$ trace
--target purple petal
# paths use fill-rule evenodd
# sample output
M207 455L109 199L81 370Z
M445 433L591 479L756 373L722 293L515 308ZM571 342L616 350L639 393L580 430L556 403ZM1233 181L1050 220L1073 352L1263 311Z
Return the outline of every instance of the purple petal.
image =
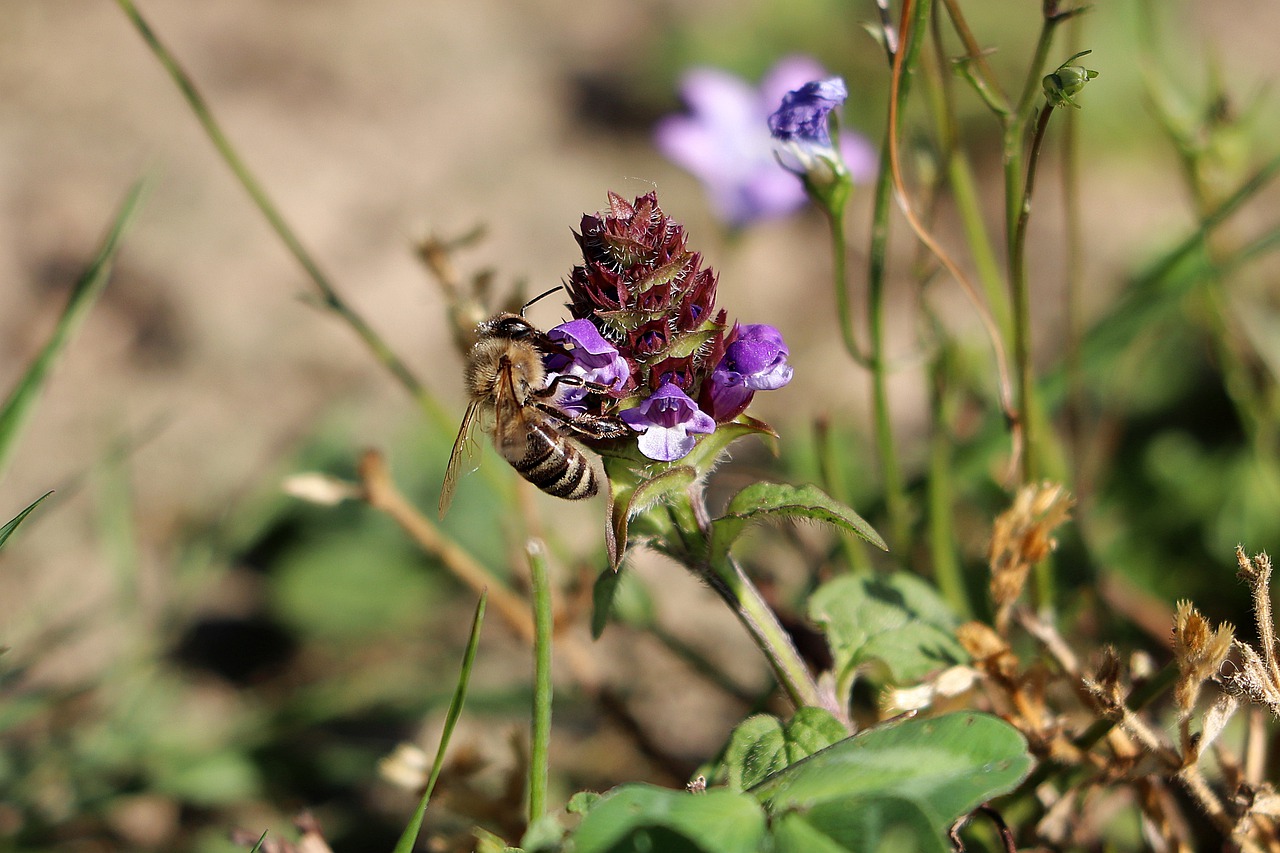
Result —
M827 123L828 115L847 99L848 93L842 77L833 77L823 80L811 81L784 96L781 105L768 119L768 125L775 139L785 142L793 141L829 145L830 139Z
M589 319L578 319L557 325L546 333L550 339L556 341L567 341L573 343L577 350L582 350L592 355L603 355L616 356L619 352L609 341L602 336L594 324Z
M681 458L691 450L697 440L689 433L709 433L715 431L715 420L697 408L696 403L676 385L667 382L637 406L621 412L620 419L641 433L637 443L643 455L656 460L671 461Z

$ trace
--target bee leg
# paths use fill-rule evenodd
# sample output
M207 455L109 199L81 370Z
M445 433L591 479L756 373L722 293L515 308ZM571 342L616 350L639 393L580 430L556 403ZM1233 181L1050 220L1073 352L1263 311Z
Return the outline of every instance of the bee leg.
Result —
M530 404L540 411L554 418L568 431L583 437L596 440L604 440L623 437L632 434L624 422L615 417L582 413L574 415L568 414L547 404L532 400Z
M595 382L585 380L577 376L557 374L545 387L531 391L533 396L541 398L553 397L558 392L559 386L574 387L582 387L593 393L607 393L611 390L610 386Z

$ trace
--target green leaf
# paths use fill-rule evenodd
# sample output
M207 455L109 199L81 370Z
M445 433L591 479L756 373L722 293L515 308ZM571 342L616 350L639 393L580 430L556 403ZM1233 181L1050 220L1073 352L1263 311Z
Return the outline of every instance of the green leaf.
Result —
M735 728L725 754L729 788L739 791L752 787L767 776L847 737L848 730L826 710L814 707L799 709L785 727L779 719L770 715L758 715L749 718Z
M653 627L656 619L656 606L648 590L635 574L607 569L599 574L593 588L593 609L591 627L593 638L600 639L610 619L615 619L624 624L644 630Z
M847 684L860 668L873 661L883 662L895 684L917 681L933 671L966 662L969 658L955 637L956 618L936 591L924 581L906 572L885 576L841 576L819 587L809 599L809 616L823 629L835 659L835 671L838 683Z
M936 828L943 822L919 803L909 798L886 795L844 797L827 801L801 812L791 810L774 823L775 853L823 853L830 851L861 853L950 853L951 849Z
M848 530L887 551L884 541L869 524L851 509L838 502L813 485L797 487L781 484L760 482L752 484L736 494L730 501L723 516L713 521L711 552L713 562L724 558L733 543L751 521L781 518L802 518L828 523Z
M681 464L691 467L705 475L715 468L725 451L732 442L747 435L758 435L776 438L776 433L761 421L745 416L740 416L735 421L718 425L713 433L701 437L690 453L680 460Z
M765 813L751 796L722 789L695 794L642 784L632 784L615 789L593 806L572 836L575 853L627 853L631 851L662 851L666 853L758 853L765 838Z
M36 506L54 492L50 491L38 498L2 527L0 527L0 548L2 548L6 541L29 514L33 511Z
M611 566L616 570L626 549L630 521L673 494L685 491L696 481L698 474L693 468L685 465L678 465L639 482L633 489L625 490L625 486L617 491L611 511L611 527L613 539L609 546Z
M586 814L597 804L604 798L600 793L592 791L581 791L573 795L568 802L566 806L566 811L571 814L575 814L581 816Z
M94 258L77 281L52 334L0 408L0 473L4 470L17 438L54 363L107 283L122 238L136 211L146 183L138 180L129 190L117 211L116 215Z
M931 819L940 838L958 818L983 803L1012 789L1028 775L1033 762L1021 733L997 717L973 713L956 713L928 719L915 719L880 726L843 741L773 775L751 790L774 816L798 809L811 816L819 804L854 797L903 797L915 801Z

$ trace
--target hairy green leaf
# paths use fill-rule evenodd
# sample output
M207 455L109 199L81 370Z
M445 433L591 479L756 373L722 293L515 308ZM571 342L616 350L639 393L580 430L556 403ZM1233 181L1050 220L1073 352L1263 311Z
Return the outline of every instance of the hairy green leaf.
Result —
M799 486L762 482L752 484L736 494L730 501L724 515L713 521L711 551L713 561L723 558L746 526L753 521L786 518L798 518L814 520L841 527L886 550L887 546L877 532L854 511L835 500L813 485Z
M814 707L799 709L785 726L776 716L758 715L749 718L735 728L725 754L729 787L734 790L746 790L770 775L848 736L848 730L826 710Z
M905 572L884 576L841 576L821 586L809 599L809 617L822 627L835 658L835 672L839 683L847 683L857 669L873 661L883 662L895 683L908 683L920 679L930 672L968 661L968 657L954 636L956 618L936 591L920 578Z
M997 717L974 713L956 713L928 719L915 719L878 726L821 751L773 775L751 790L775 817L795 809L811 815L819 804L851 797L886 796L910 798L935 820L934 827L941 837L955 820L992 798L1011 791L1030 772L1032 761L1021 733Z
M929 812L923 804L909 798L890 795L864 795L825 801L803 811L789 811L776 820L773 833L776 853L920 853L948 853L951 849L936 828L943 822Z
M618 853L647 850L669 853L758 853L765 838L766 824L764 811L752 796L722 789L695 794L642 784L631 784L615 789L593 806L572 836L575 853Z

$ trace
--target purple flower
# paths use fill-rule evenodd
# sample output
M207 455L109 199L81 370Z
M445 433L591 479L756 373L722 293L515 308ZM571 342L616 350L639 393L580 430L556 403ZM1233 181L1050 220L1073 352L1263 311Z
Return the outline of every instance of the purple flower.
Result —
M776 328L766 324L739 325L735 339L727 347L724 355L711 375L709 395L711 412L716 421L723 422L739 415L750 402L755 391L779 389L792 379L793 369L786 361L790 351Z
M783 96L779 107L768 118L768 126L776 143L779 156L784 166L796 174L825 183L843 173L856 183L866 179L875 171L876 159L875 152L866 140L854 134L842 134L839 150L833 145L828 127L830 114L841 106L848 97L848 91L842 77L831 77L810 81Z
M620 412L621 419L640 433L637 446L646 457L661 461L671 461L683 458L693 447L697 439L689 433L712 433L717 425L712 418L699 409L694 401L677 386L667 382L655 391L637 407Z
M575 376L585 381L607 386L614 390L620 390L631 376L628 364L616 348L606 340L588 319L578 319L561 324L548 331L547 335L552 341L572 345L565 353L556 352L545 358L549 381L557 375ZM557 398L557 404L566 411L585 410L581 402L588 392L584 386L562 386Z
M780 141L807 143L831 147L831 141L827 125L829 114L842 105L849 95L842 77L832 77L827 79L808 82L783 96L780 107L768 117L768 126L774 138Z
M794 56L778 61L756 89L743 79L722 70L707 68L689 70L682 79L681 92L691 114L666 117L655 129L655 142L664 155L696 176L704 184L715 212L726 222L737 227L756 220L786 215L804 205L806 197L802 186L778 164L766 120L787 92L823 75L821 67L809 57ZM849 132L850 148L847 158L853 178L868 178L874 171L875 156L868 142Z

